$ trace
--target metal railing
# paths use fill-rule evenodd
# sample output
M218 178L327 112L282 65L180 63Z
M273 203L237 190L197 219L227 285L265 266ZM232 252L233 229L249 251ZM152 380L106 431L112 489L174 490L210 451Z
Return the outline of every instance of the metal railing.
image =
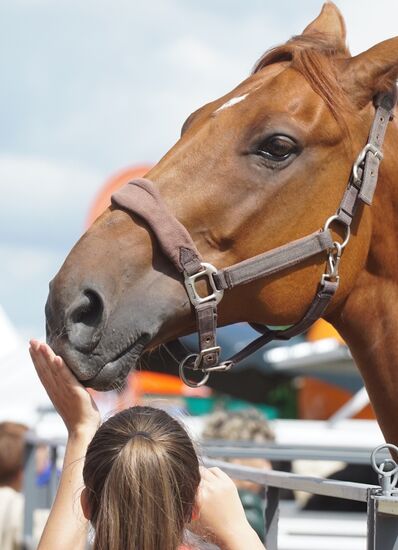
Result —
M217 442L203 446L204 453L210 454L213 458L207 457L203 459L206 466L218 466L234 479L252 482L266 487L267 498L264 518L265 524L265 545L268 550L278 550L279 495L280 489L286 489L367 503L367 550L398 550L398 491L396 487L398 475L398 465L388 456L386 446L379 446L372 454L372 463L379 475L380 486L315 477L271 470L263 470L213 459L215 456L230 457L262 457L284 459L308 458L331 459L323 455L322 449L311 448L311 452L303 453L295 449L287 456L288 448L280 448L280 454L276 454L277 445L267 446L268 452L264 453L264 446L240 446L236 443L228 444ZM33 511L38 508L50 508L54 499L58 483L57 464L59 449L66 444L62 440L43 440L32 436L27 439L25 478L25 501L24 540L26 550L33 550L35 546L33 538ZM51 466L49 484L45 487L38 487L36 481L35 451L38 445L47 444L50 448ZM341 454L335 453L333 459L342 461L350 455L343 450ZM398 457L398 448L390 446L395 450ZM358 462L363 464L363 455Z
M344 499L367 503L367 550L398 550L398 492L396 488L398 472L398 465L390 458L385 458L387 445L383 445L373 451L371 461L379 476L381 486L352 482L332 480L320 477L303 476L291 473L275 471L264 471L246 466L242 466L207 458L205 462L206 467L217 466L233 478L245 481L249 481L265 486L267 495L265 513L265 547L269 550L278 550L279 494L280 489L286 489L331 497ZM388 447L398 453L398 447L390 445ZM382 458L381 463L377 464L377 454ZM226 449L221 449L224 457Z
M273 461L291 461L298 460L331 461L345 462L349 464L370 464L370 457L374 447L364 448L355 447L330 445L326 446L302 444L283 444L270 442L265 444L259 444L248 442L238 442L222 440L207 440L201 445L202 453L205 457L212 458L222 457L231 458L264 458ZM389 452L386 450L381 454L384 459L389 458Z

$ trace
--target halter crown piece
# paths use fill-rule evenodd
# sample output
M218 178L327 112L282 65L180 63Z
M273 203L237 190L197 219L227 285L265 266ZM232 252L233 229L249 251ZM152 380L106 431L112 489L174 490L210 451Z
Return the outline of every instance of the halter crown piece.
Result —
M397 97L395 88L392 92L380 94L373 99L376 109L368 140L355 161L348 184L336 213L327 219L323 228L307 236L225 268L219 269L203 261L188 231L168 210L155 184L147 179L141 178L131 181L112 196L112 203L116 206L143 218L155 235L163 252L182 275L187 293L196 316L200 352L192 354L178 341L168 344L168 351L179 364L180 377L188 386L197 387L206 383L212 372L228 370L272 340L287 340L305 331L322 316L337 290L339 283L339 264L343 251L350 239L350 227L359 203L371 204L377 183L379 166L383 157L382 148L388 123L392 119ZM300 321L285 330L273 330L261 325L251 325L262 335L226 361L220 362L221 350L216 341L217 315L217 305L223 297L224 291L277 273L290 268L322 252L327 254L326 269L321 278L314 298L309 308ZM334 240L330 228L333 224L343 226L345 238L340 242ZM205 279L211 292L206 296L200 295L196 286L198 279ZM198 382L188 379L186 371L203 371L203 378Z

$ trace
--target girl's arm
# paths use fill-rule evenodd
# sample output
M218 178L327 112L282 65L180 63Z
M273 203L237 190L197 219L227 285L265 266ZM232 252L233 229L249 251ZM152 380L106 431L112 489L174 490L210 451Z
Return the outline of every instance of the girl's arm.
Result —
M216 543L224 550L264 550L264 546L257 535L248 522L235 485L228 475L218 468L201 469L201 481L198 493L197 504L199 517L193 524L198 523L199 530L202 534L208 532L214 538Z
M86 545L88 521L84 518L80 501L80 497L83 486L82 472L87 448L100 423L100 417L97 407L88 392L78 381L67 367L61 357L55 355L46 344L31 340L30 353L38 375L56 409L63 419L68 431L68 437L63 468L56 497L37 550L84 550Z

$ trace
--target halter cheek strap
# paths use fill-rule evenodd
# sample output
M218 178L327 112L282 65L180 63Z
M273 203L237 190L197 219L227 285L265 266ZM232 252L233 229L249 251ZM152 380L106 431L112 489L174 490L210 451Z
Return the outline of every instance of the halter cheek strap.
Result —
M361 151L354 163L350 179L337 212L327 220L323 228L309 235L231 266L218 270L210 264L203 262L194 242L185 227L170 213L154 183L144 178L135 179L111 196L113 205L143 218L155 235L163 252L183 276L185 287L196 316L199 341L199 354L190 354L178 340L168 345L169 353L180 363L180 377L189 385L195 387L206 383L212 371L227 370L272 340L287 340L305 331L323 315L339 285L339 265L343 251L350 239L350 226L359 202L371 204L377 182L379 165L383 156L381 150L388 123L392 119L396 98L396 90L392 93L379 95L375 99L376 112L367 144ZM308 259L325 252L327 253L326 269L320 280L314 299L302 319L286 330L272 330L266 327L253 326L263 334L228 360L219 363L221 350L216 341L217 315L217 305L222 298L224 291L291 268ZM330 229L331 224L340 224L344 229L344 240L340 242L334 241ZM186 375L186 369L203 371L204 377L198 382L193 382ZM206 296L201 295L196 288L198 279L206 279L210 293Z

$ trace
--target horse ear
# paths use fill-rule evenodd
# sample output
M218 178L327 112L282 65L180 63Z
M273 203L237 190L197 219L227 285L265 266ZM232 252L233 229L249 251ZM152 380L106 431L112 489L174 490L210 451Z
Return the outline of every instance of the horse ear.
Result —
M398 37L383 41L366 51L354 57L347 59L341 61L342 65L342 86L350 97L353 102L361 108L371 101L377 93L391 90L395 87L398 76Z
M321 12L318 17L307 26L302 33L303 35L320 34L328 35L332 46L336 49L336 52L343 53L347 53L346 38L346 29L343 17L336 5L332 2L326 2L323 6Z

